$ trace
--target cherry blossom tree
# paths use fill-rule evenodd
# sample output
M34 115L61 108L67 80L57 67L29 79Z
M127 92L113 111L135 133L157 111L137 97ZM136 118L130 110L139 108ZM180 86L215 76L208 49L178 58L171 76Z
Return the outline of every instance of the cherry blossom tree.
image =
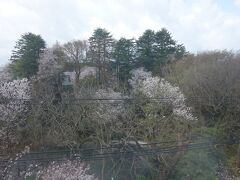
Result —
M77 160L73 161L68 160L68 161L60 163L56 163L54 162L52 163L47 167L37 172L37 179L52 180L96 180L96 178L92 175L88 174L89 168L90 167L86 167L83 163L81 163L78 161Z
M131 79L128 80L130 85L131 85L132 89L135 91L141 86L143 81L150 77L152 77L152 73L150 72L144 71L144 68L137 68L139 69L135 69L130 72L131 74Z
M55 75L59 72L60 72L62 68L61 59L59 56L59 53L56 53L60 50L57 44L51 48L45 49L44 53L42 54L40 58L39 63L38 77L43 78L48 78Z
M30 99L30 83L27 79L23 79L21 80L15 80L11 82L6 82L0 83L0 112L1 116L0 117L0 138L8 142L13 142L18 143L17 130L20 124L23 124L25 120L25 115L28 109L27 108L27 103Z
M110 89L105 90L101 89L96 92L95 94L95 98L100 100L97 108L95 112L98 117L99 118L100 118L105 122L113 121L117 121L117 119L120 115L124 113L124 106L123 108L124 101L121 99L126 98L120 92L116 92L109 88Z
M2 178L3 179L10 180L15 179L19 179L18 166L19 168L17 161L22 159L22 157L23 157L30 152L30 148L29 146L25 146L25 148L20 152L15 154L15 157L10 158L6 163L5 166L1 166L5 168L0 168L0 179ZM25 172L22 173L25 174Z
M7 65L3 67L0 67L0 83L3 82L1 83L5 82L8 82L12 80L12 74L11 76L9 65Z
M185 118L187 120L193 120L196 118L192 115L191 110L191 108L186 106L185 101L186 99L184 95L179 88L179 87L171 85L169 82L162 78L158 77L152 77L151 73L150 72L146 72L143 68L138 68L140 69L133 70L132 73L132 79L129 80L129 82L132 87L134 92L138 91L139 92L143 93L146 97L156 102L163 103L165 103L172 106L173 108L173 113L178 116Z

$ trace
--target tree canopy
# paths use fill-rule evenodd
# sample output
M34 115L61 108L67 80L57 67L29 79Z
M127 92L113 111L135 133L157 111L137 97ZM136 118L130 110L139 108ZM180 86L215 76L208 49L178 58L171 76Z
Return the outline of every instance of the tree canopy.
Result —
M125 83L130 77L129 71L133 68L135 61L135 43L133 39L120 38L117 42L116 42L113 54L113 58L115 59L114 64L114 66L117 70L118 81L119 80Z
M111 34L105 29L101 28L97 28L89 39L89 45L90 43L89 51L89 55L92 62L97 66L98 70L97 76L98 78L98 82L101 84L103 81L104 77L106 77L107 66L110 61L112 57L113 39Z
M172 37L170 33L167 29L163 28L155 33L153 30L147 30L143 33L144 34L138 38L137 45L138 65L144 67L148 70L156 72L160 71L160 67L175 59L178 59L184 56L186 53L185 47L181 44L177 44L177 43Z
M40 57L40 54L44 51L46 44L45 42L40 35L36 35L32 33L26 33L21 36L21 38L17 41L13 51L12 50L12 55L10 59L11 61L11 69L13 74L15 78L22 78L26 77L28 78L36 74L38 70L38 61Z

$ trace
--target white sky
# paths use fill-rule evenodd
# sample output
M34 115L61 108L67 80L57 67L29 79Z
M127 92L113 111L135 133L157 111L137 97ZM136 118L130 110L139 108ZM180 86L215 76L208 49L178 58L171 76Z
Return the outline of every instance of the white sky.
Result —
M0 0L0 65L6 64L10 56L15 43L20 37L20 35L26 32L32 32L41 35L45 40L49 46L58 41L62 43L75 39L87 39L92 33L95 28L100 27L105 28L112 33L113 37L117 38L124 37L130 38L134 37L137 38L144 30L149 29L158 30L165 26L172 34L174 39L186 46L187 50L194 52L206 50L223 49L236 50L240 49L240 0Z

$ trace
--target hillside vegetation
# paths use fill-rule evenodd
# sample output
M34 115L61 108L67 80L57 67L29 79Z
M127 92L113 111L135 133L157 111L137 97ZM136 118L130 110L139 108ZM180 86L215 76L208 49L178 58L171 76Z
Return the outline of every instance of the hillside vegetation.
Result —
M126 159L112 158L94 162L89 162L87 166L74 161L68 161L61 164L52 164L22 172L22 176L30 178L50 179L56 176L63 179L67 177L67 172L71 171L72 179L82 176L83 179L107 179L111 178L122 179L192 179L233 178L239 175L240 161L240 148L238 147L240 132L240 55L229 51L213 51L194 54L188 53L184 46L173 39L170 33L164 28L156 32L147 29L138 39L130 39L122 38L116 41L106 29L98 28L88 40L75 40L62 44L57 43L51 47L47 47L41 36L30 33L24 34L17 42L12 54L11 61L0 73L0 150L1 154L15 154L23 150L25 146L30 147L30 151L43 151L85 148L99 148L99 153L110 153L103 148L115 146L135 152L138 148L148 150L159 148L177 147L177 150L168 154L154 154L150 156L139 156ZM219 143L210 150L187 151L187 144L200 142L202 139L213 139ZM14 171L14 164L9 169L2 171L2 176L6 179L21 176ZM171 142L171 144L153 144L156 142ZM142 147L143 143L151 145ZM194 169L200 169L195 174Z

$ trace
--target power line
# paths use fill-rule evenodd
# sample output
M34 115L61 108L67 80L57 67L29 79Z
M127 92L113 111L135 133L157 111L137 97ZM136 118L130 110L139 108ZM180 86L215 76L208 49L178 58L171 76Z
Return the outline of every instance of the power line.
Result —
M211 141L211 142L216 139L215 138L203 137L201 135L197 134L192 134L188 136L183 140L177 140L159 141L155 141L148 143L142 141L136 140L131 140L125 141L127 140L122 141L120 140L111 142L114 143L107 146L100 146L92 148L71 148L67 150L63 150L47 151L35 152L31 152L32 154L36 154L43 153L41 154L48 153L52 153L65 152L77 150L86 151L97 150L110 149L122 147L129 145L149 146L154 145L160 145L172 143L183 143L187 141L194 140L204 140ZM7 155L5 154L0 154L0 157L4 155ZM7 154L10 155L15 155L13 154Z
M240 96L193 96L191 97L186 97L188 98L182 97L183 98L173 97L158 97L142 98L144 97L138 98L78 98L62 99L58 99L56 98L48 101L47 103L53 104L51 103L55 102L55 104L58 104L67 105L71 104L75 105L88 104L116 104L130 103L128 104L135 103L141 103L141 99L152 103L166 103L167 100L178 100L188 102L193 102L201 100L211 100L229 102L239 102L240 100ZM34 99L30 99L12 98L4 98L1 100L0 98L0 104L8 104L17 105L18 103L35 104L45 104L46 102L47 101L43 100L34 101Z
M87 101L99 101L116 100L147 100L151 99L153 100L176 99L186 99L184 100L191 99L204 99L208 98L212 99L221 98L225 98L230 99L235 98L240 99L240 96L199 96L181 97L173 97L169 96L171 97L142 97L136 98L132 97L118 98L69 98L68 100L74 101L78 100ZM25 101L29 101L32 99L30 98L8 98L2 97L2 100L7 100Z
M131 141L133 142L128 141L127 143L120 143L116 145L112 145L103 147L89 148L76 148L65 150L51 151L33 152L27 154L27 155L32 154L48 154L61 153L75 151L79 151L84 152L89 151L93 151L108 150L117 149L128 146L129 145L137 145L145 147L143 146L159 145L173 143L182 143L186 141L186 140L179 141L173 140L171 141L154 142L148 143L144 143L144 144L137 141ZM0 158L2 156L13 156L16 154L0 154Z
M188 150L205 148L213 146L218 144L221 142L217 142L213 143L211 141L209 142L204 142L191 144L179 145L165 147L159 148L159 147L147 149L148 148L139 148L130 150L124 149L117 149L117 151L109 152L102 152L104 153L98 152L94 152L94 151L83 154L84 149L79 149L78 152L73 152L69 150L68 153L70 155L72 154L71 158L74 160L75 159L79 159L83 161L88 160L92 160L110 158L117 158L121 157L122 158L126 158L142 156L156 155L170 153L175 153L179 151L183 151ZM60 157L48 157L44 158L32 158L24 159L12 160L15 162L20 162L39 161L50 161L64 159L63 157L59 158ZM9 159L2 159L4 160L0 160L0 162L8 162ZM32 153L30 153L25 156L25 158L28 156L35 155ZM237 144L235 143L220 143L223 144ZM38 155L44 155L39 152ZM149 146L152 144L150 143L149 144L145 144ZM67 154L63 154L66 156L64 156L66 159ZM43 153L46 155L47 151Z

